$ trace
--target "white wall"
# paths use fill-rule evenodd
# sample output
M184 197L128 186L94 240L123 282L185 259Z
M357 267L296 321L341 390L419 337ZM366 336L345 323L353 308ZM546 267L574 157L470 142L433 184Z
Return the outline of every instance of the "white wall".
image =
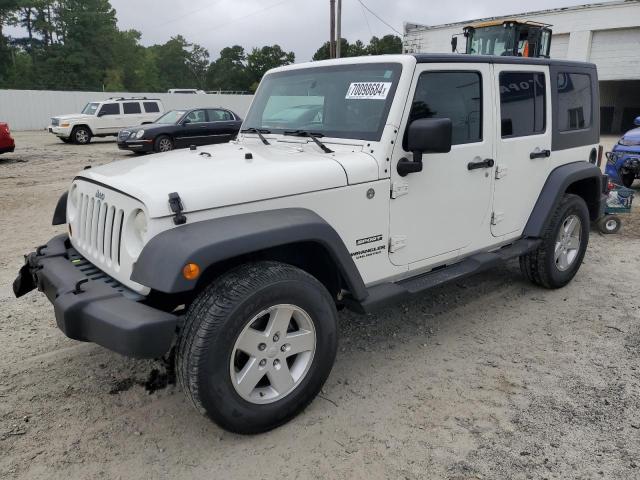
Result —
M30 90L0 90L0 122L7 122L13 130L35 130L44 129L50 122L50 118L57 115L80 112L87 102L106 99L110 97L139 97L158 98L163 101L166 110L173 109L201 107L222 107L227 108L244 117L253 98L253 95L237 95L215 94L203 95L143 93L94 92L34 91Z

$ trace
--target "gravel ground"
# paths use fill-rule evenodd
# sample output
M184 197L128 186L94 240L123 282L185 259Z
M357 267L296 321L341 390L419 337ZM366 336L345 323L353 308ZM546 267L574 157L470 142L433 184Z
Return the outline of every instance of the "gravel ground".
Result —
M583 267L569 287L552 292L537 288L522 280L516 263L438 289L375 315L359 316L343 311L340 316L340 348L335 366L323 392L306 411L287 425L264 435L249 437L226 433L197 414L175 385L163 386L163 366L156 362L129 360L95 345L70 341L56 328L51 305L41 294L32 293L16 301L9 288L25 253L59 231L49 225L56 200L79 169L127 157L113 142L97 142L85 147L65 145L43 132L16 133L18 150L0 157L0 344L0 478L50 479L129 478L345 478L549 479L588 478L628 479L640 477L640 213L627 217L621 234L607 237L593 232ZM151 379L156 388L152 393L144 385Z

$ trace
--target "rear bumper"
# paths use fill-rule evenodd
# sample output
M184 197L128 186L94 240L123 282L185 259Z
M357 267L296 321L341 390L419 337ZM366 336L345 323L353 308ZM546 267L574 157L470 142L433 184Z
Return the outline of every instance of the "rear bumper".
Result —
M14 152L15 148L15 145L11 145L7 146L0 146L0 154L5 153L9 153Z
M67 235L61 235L53 238L45 245L28 255L13 285L15 295L19 297L36 288L43 292L53 304L57 325L68 337L76 340L92 342L124 355L140 358L158 358L169 351L175 334L178 317L146 305L126 295L125 290L111 278L104 275L88 274L73 263L81 263L79 254L70 246Z

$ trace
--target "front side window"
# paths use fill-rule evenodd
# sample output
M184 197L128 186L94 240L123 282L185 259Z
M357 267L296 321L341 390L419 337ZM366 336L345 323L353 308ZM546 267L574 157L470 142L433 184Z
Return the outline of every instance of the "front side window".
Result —
M585 129L590 127L592 123L592 101L591 80L590 76L586 74L568 73L560 72L557 77L558 101L558 127L560 131L567 131Z
M155 121L155 123L164 124L175 124L187 113L183 110L172 110L167 112Z
M81 113L84 114L91 115L95 115L97 110L99 106L99 103L88 103L84 108Z
M185 122L190 123L202 123L206 122L205 110L195 110L191 112L185 117Z
M399 63L372 63L308 68L278 72L265 76L245 120L244 128L266 129L274 133L302 130L330 137L378 141L380 139L395 92L402 68Z
M502 138L520 137L544 133L546 126L546 86L544 74L535 72L501 72L499 76L501 125Z
M480 142L482 138L482 93L481 74L477 72L457 72L425 72L420 75L416 88L408 123L421 118L449 118L452 122L452 145Z
M137 102L126 102L128 103L123 103L124 114L140 114L141 112L141 108L139 103Z
M114 115L119 115L120 113L120 105L116 103L112 103L114 104L104 104L101 108L99 114L99 115L103 116Z

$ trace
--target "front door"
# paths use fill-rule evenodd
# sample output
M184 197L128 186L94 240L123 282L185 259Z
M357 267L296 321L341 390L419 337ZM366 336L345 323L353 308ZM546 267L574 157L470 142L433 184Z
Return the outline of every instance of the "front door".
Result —
M415 119L432 117L451 118L453 126L453 145L449 153L423 154L423 171L400 177L394 167L391 172L392 192L390 225L391 234L390 259L394 265L406 265L424 260L426 264L445 260L456 256L460 250L467 246L481 233L488 235L493 172L494 110L491 70L490 64L467 65L458 63L446 64L418 64L400 133L405 133L407 125ZM406 152L406 134L403 142L398 141L394 150L392 165L396 165L400 158L411 158L411 154Z
M185 118L182 121L182 126L178 131L175 138L177 147L187 147L193 145L206 145L209 136L207 119L205 109L194 110L187 114Z
M500 127L496 133L496 172L491 229L492 234L497 237L503 236L516 237L520 235L538 198L540 192L548 176L551 150L551 105L548 67L529 65L495 65L495 80L500 93L498 117L500 121Z

